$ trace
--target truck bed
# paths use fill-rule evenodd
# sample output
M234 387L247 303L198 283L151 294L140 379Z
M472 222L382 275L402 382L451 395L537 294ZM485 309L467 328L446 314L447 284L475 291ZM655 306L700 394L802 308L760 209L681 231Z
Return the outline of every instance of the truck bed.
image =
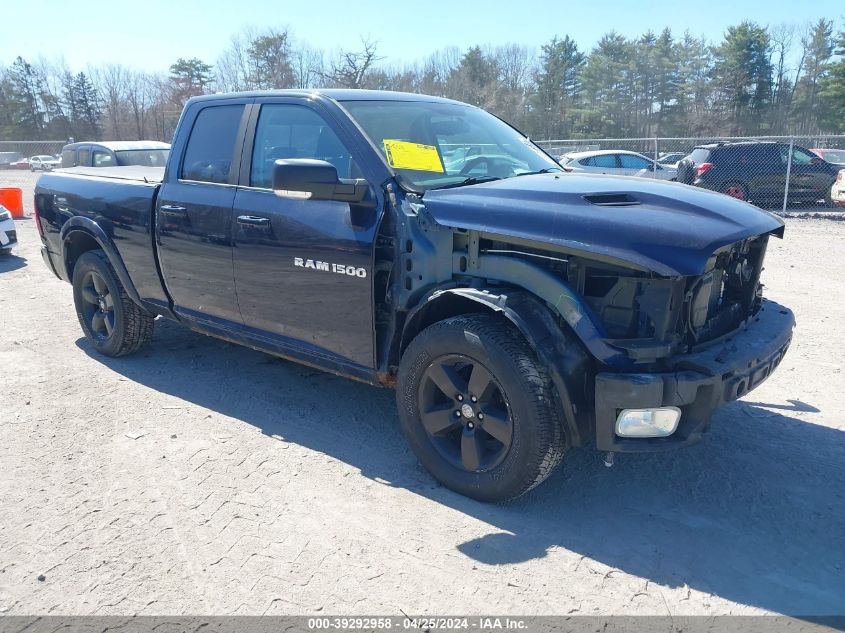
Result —
M95 168L79 167L56 170L40 176L36 188L36 205L39 227L44 237L45 257L56 274L61 278L69 280L69 272L66 268L63 238L70 230L87 234L101 243L107 241L119 256L120 262L113 262L116 268L125 265L126 272L141 300L156 305L167 305L168 301L157 271L154 240L154 207L159 187L164 175L164 168L136 166Z

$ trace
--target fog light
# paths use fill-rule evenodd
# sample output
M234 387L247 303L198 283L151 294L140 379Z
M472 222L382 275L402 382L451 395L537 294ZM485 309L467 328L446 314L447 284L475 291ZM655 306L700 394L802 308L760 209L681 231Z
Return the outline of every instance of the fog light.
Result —
M681 415L680 408L666 407L643 409L625 409L619 415L616 422L616 434L623 437L666 437L675 432Z

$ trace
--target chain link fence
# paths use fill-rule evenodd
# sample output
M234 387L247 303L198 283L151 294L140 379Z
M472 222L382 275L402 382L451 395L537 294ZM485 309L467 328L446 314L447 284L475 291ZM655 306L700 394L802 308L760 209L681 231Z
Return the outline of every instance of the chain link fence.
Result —
M0 170L26 170L31 169L30 159L37 156L42 157L48 156L52 158L60 157L62 147L69 141L63 140L53 141L0 141Z
M786 211L821 210L845 206L845 139L845 135L819 135L815 136L778 136L742 137L553 139L534 141L560 161L566 171L603 174L630 175L679 182L705 188L748 201L761 207ZM67 140L49 141L0 141L0 169L29 169L28 158L41 155L58 156Z
M845 135L810 136L714 137L680 138L562 139L534 141L561 162L565 170L575 172L640 176L680 182L705 188L748 201L764 208L787 210L820 210L845 205L845 144Z

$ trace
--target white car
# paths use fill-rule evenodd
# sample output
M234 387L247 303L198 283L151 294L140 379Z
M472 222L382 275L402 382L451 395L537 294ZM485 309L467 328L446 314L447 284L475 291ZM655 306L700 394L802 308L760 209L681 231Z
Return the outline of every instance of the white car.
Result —
M38 170L45 171L50 171L61 166L61 159L50 155L38 155L30 158L29 160L30 170L34 172Z
M11 212L0 204L0 255L8 255L17 242L16 228Z
M637 176L667 180L676 180L678 169L657 163L652 159L635 152L620 150L596 150L594 151L574 152L565 154L558 159L564 171L599 174Z
M836 207L845 207L845 169L841 169L838 173L835 181L831 188L831 200Z

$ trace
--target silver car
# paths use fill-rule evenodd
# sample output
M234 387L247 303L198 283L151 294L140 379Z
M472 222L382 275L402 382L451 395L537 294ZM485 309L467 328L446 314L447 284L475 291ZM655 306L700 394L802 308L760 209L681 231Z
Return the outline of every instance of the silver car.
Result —
M36 155L29 159L30 170L34 172L38 170L45 171L50 171L61 166L61 159L51 155Z
M594 151L574 152L562 155L558 160L565 171L600 174L638 176L670 181L676 180L677 172L675 168L657 163L653 160L639 153L622 150L596 150Z

